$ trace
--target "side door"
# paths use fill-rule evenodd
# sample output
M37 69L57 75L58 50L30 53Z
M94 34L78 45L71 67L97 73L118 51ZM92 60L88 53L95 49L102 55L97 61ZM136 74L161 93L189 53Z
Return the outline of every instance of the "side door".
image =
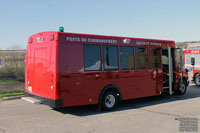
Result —
M162 57L163 73L163 89L167 89L168 90L170 95L172 95L173 92L172 91L174 79L173 71L175 63L174 65L174 50L170 47L165 47L167 48L163 48L162 51Z
M161 48L157 46L157 47L155 46L153 47L149 47L149 71L151 75L150 74L150 78L151 84L149 85L153 88L154 88L155 91L158 95L161 91L162 93L163 87L163 76L162 65L162 61L161 56L162 58L162 52Z
M139 92L141 97L148 96L156 95L159 92L157 91L158 87L157 85L158 85L157 81L159 80L158 77L158 70L156 69L151 69L151 67L150 62L149 64L151 58L149 58L149 51L148 47L135 47L136 63L136 69L134 74L135 80L135 84Z

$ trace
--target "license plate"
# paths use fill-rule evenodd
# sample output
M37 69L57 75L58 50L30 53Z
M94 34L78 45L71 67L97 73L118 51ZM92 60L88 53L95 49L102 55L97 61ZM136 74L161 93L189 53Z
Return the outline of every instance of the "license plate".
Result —
M32 86L28 86L28 91L32 92Z

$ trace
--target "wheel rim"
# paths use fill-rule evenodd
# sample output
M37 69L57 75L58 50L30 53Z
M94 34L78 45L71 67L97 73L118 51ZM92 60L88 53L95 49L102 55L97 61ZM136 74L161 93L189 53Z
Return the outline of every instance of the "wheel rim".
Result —
M105 105L110 108L114 106L115 102L115 97L112 95L108 95L105 100Z
M195 81L197 85L200 85L200 76L198 74L195 78Z
M180 85L179 90L183 93L184 92L186 88L184 83L180 83Z

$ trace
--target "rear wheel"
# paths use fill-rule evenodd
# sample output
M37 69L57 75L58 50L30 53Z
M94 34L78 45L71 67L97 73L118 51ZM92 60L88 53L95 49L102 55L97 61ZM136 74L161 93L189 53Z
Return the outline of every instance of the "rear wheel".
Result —
M182 82L180 81L176 91L175 93L178 95L184 95L186 93L187 85L185 81Z
M118 98L117 94L113 91L109 91L105 93L102 99L102 101L101 105L103 110L107 110L108 111L112 110L117 106L118 102Z
M195 74L194 79L195 84L198 86L200 86L200 74Z

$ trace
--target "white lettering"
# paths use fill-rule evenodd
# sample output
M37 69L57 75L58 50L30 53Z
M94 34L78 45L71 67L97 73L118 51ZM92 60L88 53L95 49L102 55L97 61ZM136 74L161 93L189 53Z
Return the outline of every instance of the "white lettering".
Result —
M85 38L81 38L82 43L83 42L86 42L88 40Z
M151 42L150 45L154 45L161 46L161 43L155 43Z
M191 52L192 54L196 54L199 53L199 50L192 50Z
M66 41L73 42L84 42L99 43L106 43L113 44L117 44L117 40L102 39L89 38L85 38L73 37L68 37L67 36Z
M67 37L67 41L74 42L80 42L80 38L76 37Z
M101 43L105 43L116 44L117 42L117 40L113 40L101 39L96 39L88 38L88 42Z
M149 45L149 42L137 41L136 44L139 45Z

